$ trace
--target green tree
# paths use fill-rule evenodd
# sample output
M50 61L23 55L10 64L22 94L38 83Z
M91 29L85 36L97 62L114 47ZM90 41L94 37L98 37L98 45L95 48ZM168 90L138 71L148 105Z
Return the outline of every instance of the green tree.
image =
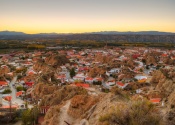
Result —
M17 78L20 79L24 76L21 75L18 75Z
M37 106L34 106L34 109L33 107L31 111L32 119L34 125L38 123L39 110Z
M31 125L32 119L31 111L32 110L28 109L24 111L23 110L22 117L22 121L23 125Z
M12 91L9 89L5 89L3 92L3 94L10 94Z
M23 90L23 87L21 86L19 86L16 88L17 92L18 92Z
M143 69L140 69L140 72L143 72Z
M72 79L74 77L76 73L75 74L75 69L73 67L70 71L70 75Z
M142 61L145 65L146 61L145 58L144 60L143 58Z
M156 68L157 70L160 69L161 65L157 65Z
M146 69L149 69L149 65L146 65Z

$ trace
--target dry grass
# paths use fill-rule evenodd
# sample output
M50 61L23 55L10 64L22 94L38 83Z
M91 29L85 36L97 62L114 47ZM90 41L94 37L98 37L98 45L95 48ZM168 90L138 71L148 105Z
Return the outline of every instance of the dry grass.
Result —
M79 118L84 114L94 105L98 102L98 98L93 96L85 95L78 95L74 96L71 100L71 104L69 108L68 113L69 115L75 118Z
M87 91L83 88L71 86L66 86L64 87L60 89L59 89L52 94L45 96L43 96L43 98L40 104L41 105L51 105L51 106L60 104L62 101L65 101L70 99L76 95L86 95L87 93Z
M115 107L111 107L109 111L104 115L99 118L99 121L103 123L104 122L105 122L111 125L149 125L160 125L161 122L163 124L161 120L161 116L160 116L158 111L156 110L155 106L150 103L150 102L146 100L141 100L143 101L132 101L128 103L124 103L116 106Z

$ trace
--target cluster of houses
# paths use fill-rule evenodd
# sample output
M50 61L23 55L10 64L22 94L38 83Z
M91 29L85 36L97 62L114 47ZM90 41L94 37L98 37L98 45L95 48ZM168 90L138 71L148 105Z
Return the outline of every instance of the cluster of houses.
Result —
M124 54L125 53L127 52L128 53L134 56L134 58L141 57L139 54L133 55L136 53L138 53L138 51L134 51L133 54L132 54L132 50L126 50L123 52L124 51L119 48L117 48L113 50L112 49L106 50L89 50L89 49L77 52L76 50L72 50L65 52L61 51L60 53L66 53L70 61L75 63L75 64L71 66L75 68L76 75L71 79L66 74L58 75L58 77L57 78L63 81L69 80L69 82L73 82L80 81L86 83L92 84L93 82L97 82L99 81L106 85L107 86L116 85L122 88L124 88L130 83L123 83L113 78L113 74L122 75L122 68L126 66L122 65L119 67L110 67L108 63L104 63L97 60L96 61L96 56L100 55L101 56L108 56L112 57L112 60L109 60L109 62L120 62L129 60L129 57ZM107 78L103 78L99 73L97 76L93 77L89 75L88 74L89 70L96 66L109 66L110 70L106 70L105 74ZM141 58L137 59L134 59L135 63L138 63L138 67L137 65L134 69L130 69L130 67L126 67L129 69L133 71L134 72L140 73L137 69L144 68L143 62L142 64L141 59ZM137 79L141 81L145 81L147 78L147 74L145 75L144 76L142 72L141 75L141 77L134 77ZM66 66L61 66L62 70L64 70L65 72ZM109 80L112 76L113 80ZM122 52L124 53L120 55L119 53L123 53Z
M55 53L58 54L64 54L68 58L70 62L60 66L59 70L55 70L54 74L56 79L63 83L75 84L77 86L86 87L84 88L93 87L93 83L99 82L101 86L106 89L110 89L114 86L124 89L129 86L131 86L134 81L141 83L149 82L149 78L151 77L151 73L156 69L157 65L163 65L166 67L172 67L172 65L164 63L164 59L168 57L173 60L175 60L175 50L164 50L156 48L124 48L114 47L116 48L108 49L104 48L100 49L65 50L51 50L46 52L44 51L40 51L28 52L20 51L15 53L2 55L0 57L0 76L5 76L6 75L13 78L16 75L21 75L22 77L29 76L34 76L41 75L43 71L35 71L33 67L39 60L43 60L43 63L47 57L47 53L51 55ZM23 86L27 88L27 89L33 87L35 84L35 79L31 77L30 79L18 79L16 83L18 83L17 85ZM152 53L160 53L154 57L157 62L148 65L145 61L150 57L146 56ZM5 80L0 80L0 92L5 87L9 85L9 82ZM94 67L96 67L105 70L104 74L99 71L94 71L95 75L90 74ZM73 77L70 76L70 71L73 67L75 73ZM139 94L143 92L141 87L134 91ZM16 95L17 97L22 95L24 92L17 92ZM153 99L153 103L158 101Z

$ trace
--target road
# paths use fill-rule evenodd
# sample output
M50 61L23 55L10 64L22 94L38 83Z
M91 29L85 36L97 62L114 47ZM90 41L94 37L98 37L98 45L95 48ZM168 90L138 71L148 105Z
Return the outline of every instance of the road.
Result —
M10 85L9 85L12 92L11 94L12 98L12 104L16 104L21 105L26 103L22 100L16 97L16 92L17 92L14 86L13 88L13 86L15 83L17 79L17 76L15 76L10 83Z
M12 98L12 105L20 105L25 104L25 101L21 99L16 97L16 91L15 87L12 86L15 84L15 83L17 79L17 76L15 76L9 84L9 86L12 92L11 94ZM9 102L3 99L2 100L2 105L5 106L9 106ZM28 105L29 109L30 108L34 107L32 105ZM0 95L1 97L2 95L3 94Z
M13 86L13 83L14 85L17 79L17 76L15 76L9 84L10 90L11 88L12 93L10 94L12 98L12 105L19 105L24 104L24 101L20 99L16 98L16 90ZM9 102L5 100L2 98L2 94L0 94L0 96L2 100L2 105L5 106L9 106Z

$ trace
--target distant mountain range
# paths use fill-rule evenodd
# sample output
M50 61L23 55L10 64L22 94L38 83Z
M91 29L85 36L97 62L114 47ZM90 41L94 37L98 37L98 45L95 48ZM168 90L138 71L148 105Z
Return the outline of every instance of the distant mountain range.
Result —
M110 35L175 35L175 33L168 32L152 31L144 31L134 32L130 31L126 32L110 31L102 31L98 32L94 32L80 33L76 33L79 34L97 34L108 35L112 34ZM68 34L64 33L59 34L57 33L45 33L31 34L27 34L22 32L10 31L0 31L0 36L16 36L27 35L31 36L30 35L34 36L32 35L41 36L51 36L55 35L53 36L60 35L67 35L71 34L70 35L74 33L66 33Z
M0 35L25 35L25 33L21 32L9 31L0 31Z
M31 34L27 34L23 32L9 31L0 31L0 35L10 35L8 36L13 35L59 35L56 33L45 33Z
M80 41L84 40L84 41L88 40L97 41L119 41L138 42L168 42L175 43L175 33L168 32L150 31L131 32L127 32L109 31L94 32L80 33L45 33L31 34L27 34L22 32L8 31L0 31L0 40L24 40L49 39L59 39L63 41L68 41L75 40Z
M93 32L93 34L104 34L109 35L107 34L118 35L175 35L175 33L167 32L153 31L144 31L134 32L130 31L126 32L110 31L103 31L99 32Z

